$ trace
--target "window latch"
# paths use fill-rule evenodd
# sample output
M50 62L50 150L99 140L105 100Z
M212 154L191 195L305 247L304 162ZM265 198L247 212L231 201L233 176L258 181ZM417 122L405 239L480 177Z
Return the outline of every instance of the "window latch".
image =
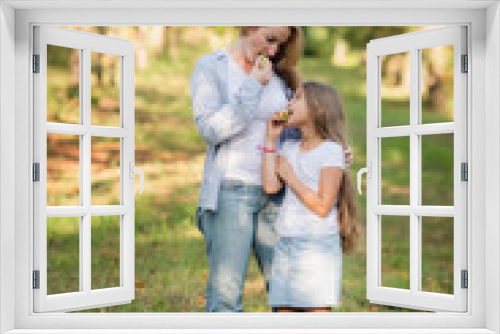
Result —
M359 170L357 173L357 186L359 194L362 194L361 187L361 180L362 174L366 172L367 174L367 178L371 178L371 163L369 160L367 163L368 166Z
M140 194L142 194L144 185L144 174L142 170L138 168L134 167L134 161L130 161L129 164L129 177L132 179L134 179L134 173L139 173L140 175Z

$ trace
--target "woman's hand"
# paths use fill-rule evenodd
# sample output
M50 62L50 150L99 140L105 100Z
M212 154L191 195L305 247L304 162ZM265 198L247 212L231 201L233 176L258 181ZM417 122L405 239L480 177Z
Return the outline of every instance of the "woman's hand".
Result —
M353 159L353 155L351 151L351 147L350 146L346 149L345 154L345 167L350 167L352 163Z
M267 58L265 57L261 58L259 55L254 62L254 66L250 72L250 76L257 80L257 81L263 85L267 85L267 84L270 80L272 72L272 65L271 61Z
M275 165L276 172L280 178L284 181L288 181L293 174L293 170L291 165L290 164L283 155L277 155L276 160L276 167Z
M278 112L276 112L268 119L267 123L266 136L266 142L270 142L275 143L278 139L284 127L284 123L279 123L280 117Z

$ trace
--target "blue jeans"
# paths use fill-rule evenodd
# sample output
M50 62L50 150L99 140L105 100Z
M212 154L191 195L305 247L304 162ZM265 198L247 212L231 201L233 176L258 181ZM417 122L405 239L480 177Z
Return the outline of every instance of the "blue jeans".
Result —
M284 187L278 193L270 195L264 193L261 186L246 184L240 181L222 180L217 211L201 210L198 225L203 234L209 263L209 272L206 295L207 303L207 312L243 312L242 301L242 294L249 260L252 248L254 250L259 268L265 279L267 293L270 285L272 259L275 245L278 240L275 227L275 223L278 211L283 199Z

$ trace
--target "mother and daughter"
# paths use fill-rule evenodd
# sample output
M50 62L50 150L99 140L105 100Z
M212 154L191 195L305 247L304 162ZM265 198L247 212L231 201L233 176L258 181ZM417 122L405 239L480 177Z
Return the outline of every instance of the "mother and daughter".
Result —
M252 250L265 279L270 303L274 311L330 311L331 306L339 306L342 276L342 254L351 251L354 247L359 233L356 217L356 201L348 167L352 159L345 135L345 120L342 99L335 88L323 83L301 80L295 68L303 52L303 34L299 26L269 27L246 26L240 28L240 37L226 49L219 50L203 56L196 62L190 83L190 90L196 126L207 144L207 152L197 212L197 224L204 237L209 264L209 273L206 292L207 312L243 312L242 297L249 258ZM287 108L291 114L286 125L277 123L278 111ZM259 55L269 60L261 63Z

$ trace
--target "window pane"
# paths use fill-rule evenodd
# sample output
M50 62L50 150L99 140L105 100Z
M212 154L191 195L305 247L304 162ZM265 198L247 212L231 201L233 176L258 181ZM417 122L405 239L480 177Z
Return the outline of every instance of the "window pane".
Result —
M425 135L421 136L422 179L422 205L433 205L454 206L454 133L445 134Z
M80 206L79 195L80 170L79 161L79 136L75 135L57 134L47 133L47 206Z
M79 112L80 96L80 49L75 49L52 45L47 45L47 122L53 122L78 124L80 120Z
M381 138L381 196L381 205L410 205L409 195L410 187L410 162L409 158L410 150L410 141L408 136L403 137L393 137Z
M381 72L381 127L408 125L410 124L410 51L400 53L380 56Z
M381 216L381 252L382 256L381 263L381 286L405 289L410 289L410 216Z
M47 217L47 294L58 294L79 291L79 241L80 217ZM41 284L43 284L45 278L41 278Z
M97 289L115 287L120 286L120 216L92 216L91 239L91 256L92 276L91 289Z
M91 169L92 176L91 177L92 182L91 189L91 205L120 205L120 138L102 137L97 137L93 136L91 139L91 158L92 162Z
M444 122L454 122L454 45L446 45L421 50L421 80L422 124Z
M454 248L454 221L453 217L421 217L422 223L422 281L421 290L431 292L453 294L454 264L453 254Z
M120 127L120 63L121 57L97 52L91 52L91 104L92 108L91 113L91 125L102 126Z

